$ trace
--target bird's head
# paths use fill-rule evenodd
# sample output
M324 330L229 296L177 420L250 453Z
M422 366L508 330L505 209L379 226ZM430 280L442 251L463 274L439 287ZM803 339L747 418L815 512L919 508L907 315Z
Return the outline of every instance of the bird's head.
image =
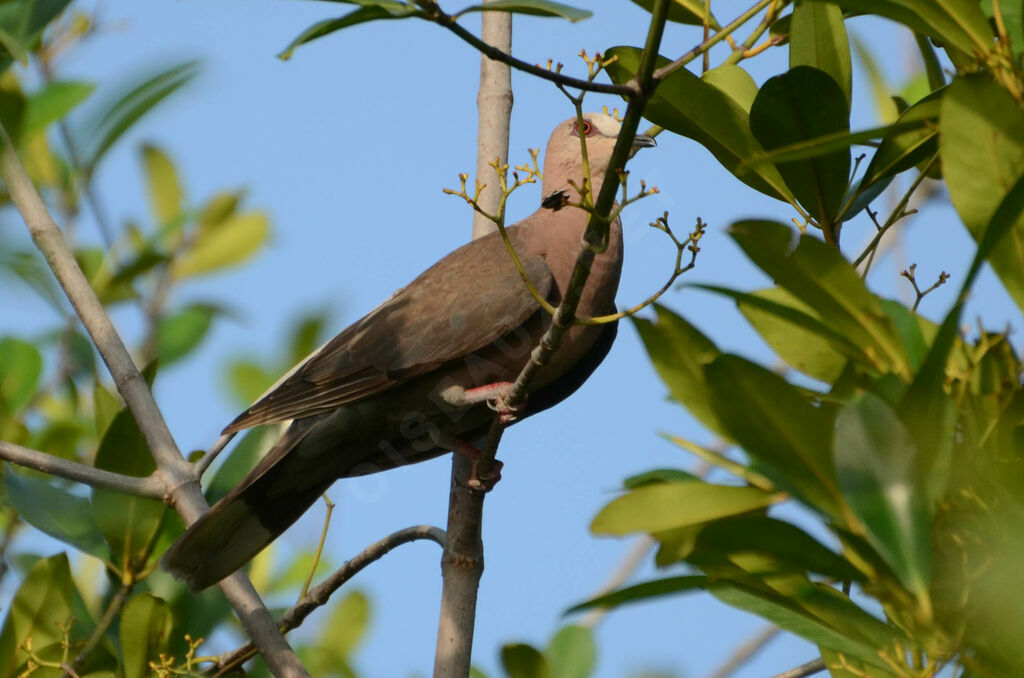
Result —
M580 120L575 116L564 121L556 127L551 136L545 153L544 166L543 195L547 196L558 191L568 191L572 200L578 199L578 195L569 185L569 179L579 185L583 179L581 138L585 138L591 178L597 191L609 164L616 141L621 130L621 124L611 115L604 113L585 113ZM635 135L633 142L633 152L641 148L656 146L653 136Z

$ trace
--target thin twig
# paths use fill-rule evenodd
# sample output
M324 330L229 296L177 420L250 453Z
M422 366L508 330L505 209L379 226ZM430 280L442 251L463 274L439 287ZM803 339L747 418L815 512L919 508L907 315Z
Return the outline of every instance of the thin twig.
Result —
M820 657L792 669L776 674L771 678L805 678L820 672L826 669L825 663Z
M16 153L6 129L0 123L0 174L36 245L43 254L111 373L115 384L136 421L167 490L164 497L190 525L209 508L191 466L182 456L150 391L101 303L78 265L59 228L54 221ZM220 586L250 636L256 640L272 672L279 677L305 676L309 675L274 624L273 618L244 574L237 573L221 582Z
M723 65L735 64L744 59L749 58L773 45L774 39L769 39L763 48L755 48L754 45L764 32L768 30L788 1L784 0L770 6L761 21L744 42L734 49L733 53L723 61Z
M738 28L745 23L762 9L777 0L759 0L756 4L709 38L687 52L668 65L654 71L653 76L656 81L664 79L679 68L683 67L708 50L716 44L730 35Z
M745 665L761 650L781 633L781 629L775 626L766 626L736 647L729 657L711 674L709 678L729 678Z
M358 573L393 549L403 544L419 540L430 540L444 547L446 540L445 532L438 527L426 525L421 525L403 529L391 534L369 546L342 566L321 583L314 587L293 606L282 615L279 626L284 633L298 627L316 609L326 604L334 592ZM225 675L239 666L255 654L255 648L251 642L218 657L217 666L211 672L218 676Z
M628 96L637 94L632 83L621 84L599 83L564 75L557 71L530 64L514 57L506 51L486 42L458 24L454 17L443 12L433 0L417 0L417 4L423 11L421 18L435 23L448 29L488 58L506 64L511 67L559 85L587 91ZM485 18L490 12L482 12Z
M73 675L82 665L88 657L105 637L108 630L126 602L133 588L133 583L122 583L112 597L99 621L89 637L84 647L65 670L65 676Z
M222 434L202 457L193 464L194 472L197 477L201 477L206 471L212 463L228 444L237 434L237 432L233 432L226 434Z
M18 465L95 487L112 490L135 496L163 500L166 493L166 485L161 475L155 473L145 478L129 476L112 472L0 440L0 458Z

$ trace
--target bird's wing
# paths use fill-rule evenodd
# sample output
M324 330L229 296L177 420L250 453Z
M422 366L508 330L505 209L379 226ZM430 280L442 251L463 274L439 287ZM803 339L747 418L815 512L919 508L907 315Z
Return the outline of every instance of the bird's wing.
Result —
M526 287L497 233L470 242L449 254L369 314L348 327L303 362L225 429L225 433L257 425L294 419L329 411L339 406L372 396L484 347L521 325L541 308ZM517 246L522 264L535 288L547 298L554 280L542 256L526 254Z

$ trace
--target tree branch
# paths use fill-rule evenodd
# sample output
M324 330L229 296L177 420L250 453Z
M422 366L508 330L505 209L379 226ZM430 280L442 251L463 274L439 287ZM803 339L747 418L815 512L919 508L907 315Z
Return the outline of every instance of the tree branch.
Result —
M166 492L166 486L162 477L156 474L143 478L124 475L97 468L4 441L0 441L0 458L18 465L92 486L162 501Z
M402 529L372 544L343 565L320 584L313 588L301 599L282 615L279 626L284 633L298 627L314 610L328 602L332 594L345 583L369 565L376 561L398 546L418 540L430 540L444 547L446 540L446 533L436 526L421 525ZM239 666L255 654L255 646L250 642L218 658L215 676L225 675Z
M167 488L163 498L190 524L209 508L190 465L182 456L148 387L106 312L78 265L59 228L53 220L15 151L6 129L0 123L0 174L36 245L40 249L107 366L119 391L136 421L158 468L156 472ZM244 574L238 573L220 583L220 587L234 608L246 630L260 648L272 672L279 677L305 676L309 675L276 627L272 617Z
M792 669L777 674L771 678L805 678L820 672L826 669L825 663L820 657Z
M511 46L504 47L490 44L483 39L479 38L461 26L454 17L443 12L433 0L417 0L416 4L423 10L422 18L446 28L480 52L486 57L553 83L585 91L629 96L637 94L632 83L619 85L608 83L599 83L564 75L556 70L552 70L517 59L509 53ZM484 25L490 20L488 15L504 14L497 12L481 12Z
M711 674L710 678L729 678L745 665L761 650L781 633L781 629L775 626L766 626L735 648L728 658Z
M471 464L464 455L452 454L446 539L441 560L442 592L433 673L434 678L465 678L470 672L477 597L484 566L483 542L481 537L484 494L470 490L467 485ZM481 175L495 158L486 156L498 151L498 169L507 163L512 94L510 63L502 59L491 61L495 55L511 51L512 14L484 11L481 15L481 34L488 43L481 42L481 70L477 101L479 121L477 177ZM499 214L505 197L501 190L490 190L476 196L478 206L485 212ZM475 209L472 236L477 239L498 225L493 223L482 223ZM451 20L446 26L462 38L474 37Z

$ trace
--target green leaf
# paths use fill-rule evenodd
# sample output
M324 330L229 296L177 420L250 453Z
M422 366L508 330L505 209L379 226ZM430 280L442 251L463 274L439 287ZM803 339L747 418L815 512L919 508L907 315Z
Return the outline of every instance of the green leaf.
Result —
M842 581L860 581L864 576L847 561L821 544L807 533L790 523L765 516L752 515L732 517L710 523L700 531L694 548L687 560L703 567L702 561L727 559L749 570L742 560L756 559L760 573L776 574L813 572Z
M771 163L779 163L816 158L863 143L878 139L891 132L922 127L924 123L914 122L898 126L894 124L861 130L854 132L838 131L803 141L799 141L766 151L747 160L741 166L742 170Z
M985 17L975 0L843 0L842 5L848 11L882 16L903 24L912 30L929 36L966 54L970 54L976 50L986 50L992 47L992 34Z
M230 364L227 371L227 380L229 388L238 401L247 405L256 401L275 381L276 375L269 372L259 365L252 361L240 360Z
M904 374L908 372L905 352L899 335L876 296L869 292L857 272L836 249L811 236L799 236L794 249L795 232L784 225L766 221L742 221L732 225L729 232L748 256L779 285L816 311L823 322L861 348L863 354L875 362L879 369Z
M178 278L193 276L217 271L239 265L253 256L267 241L270 229L268 216L259 212L249 212L234 215L220 224L217 228L201 232L191 249L175 260L172 266L173 275Z
M48 83L44 88L33 94L27 100L27 105L23 122L23 135L45 130L49 125L66 117L71 111L85 100L96 89L93 83L73 81L56 81Z
M0 342L0 412L13 413L28 403L36 391L42 371L42 356L34 345L13 337L1 337Z
M421 11L414 5L401 2L389 2L385 0L381 2L354 2L350 4L359 4L361 7L342 17L324 20L313 24L290 42L283 51L276 56L283 60L287 60L292 57L295 49L302 45L348 27L376 20L399 19L422 15Z
M888 314L898 332L906 351L910 368L915 372L920 368L927 354L928 348L922 328L922 322L927 323L931 322L914 313L900 302L884 299L880 299L883 310Z
M729 95L748 115L752 104L757 95L758 89L756 82L744 69L737 65L731 64L726 64L707 71L700 77L706 82L711 84L721 91Z
M576 625L568 625L559 630L551 640L545 654L552 675L561 678L588 678L595 669L597 658L597 650L592 630Z
M920 34L915 33L915 40L925 66L926 76L930 92L943 88L947 85L942 68L942 66L932 45L928 38Z
M290 359L289 364L297 364L313 353L323 342L323 336L328 317L325 312L312 312L300 318L292 327L290 333Z
M105 544L99 528L92 518L88 500L58 488L45 479L18 473L9 467L3 475L8 501L22 519L44 533L77 549L105 560L110 554Z
M589 18L594 14L589 10L576 8L571 6L549 0L494 0L486 4L471 5L457 13L460 15L472 12L491 11L500 11L537 16L563 18L575 22Z
M174 624L170 608L163 599L149 594L140 594L130 599L123 609L119 626L119 633L123 659L122 666L125 678L145 678L153 674L148 662L158 660L161 653L166 653Z
M270 435L271 429L264 426L251 429L244 434L214 475L206 491L206 497L209 503L214 503L224 496L248 474L267 450L274 440L274 436Z
M709 484L698 480L643 485L607 504L592 521L590 528L595 534L623 535L636 532L655 532L688 526L764 508L779 501L784 495L771 494L752 487L741 487Z
M831 383L839 376L849 359L868 362L858 348L822 322L811 308L782 288L776 287L745 293L711 285L694 285L695 287L725 295L735 299L737 307L767 344L790 366L821 381Z
M665 578L646 582L621 589L591 599L570 608L565 614L570 614L589 609L598 608L611 609L627 603L640 602L650 599L673 594L705 589L710 581L707 577L700 575L690 575Z
M875 183L911 168L921 161L934 155L938 147L938 122L941 103L945 88L934 92L909 108L901 115L891 131L884 137L879 147L872 157L858 188L858 192ZM904 127L910 123L920 123L920 126Z
M505 644L501 650L501 662L504 669L509 678L557 678L551 671L545 658L538 650L528 644Z
M359 591L352 591L343 597L336 605L327 623L322 629L320 635L321 639L320 645L329 646L344 659L348 659L367 633L370 622L370 602L366 595Z
M70 2L70 0L22 0L18 2L7 2L0 5L0 29L9 36L14 50L31 50L36 47L46 26L58 16ZM0 54L0 71L6 70L12 63L11 54ZM22 59L22 54L17 54L16 58Z
M930 510L924 485L926 480L918 475L917 450L908 432L896 415L882 399L870 393L859 395L841 409L837 417L834 444L836 469L840 487L850 507L867 528L867 537L908 589L920 596L926 596L930 577Z
M157 352L162 366L166 367L184 357L194 350L208 333L214 317L223 312L218 307L208 304L192 304L177 312L160 319L157 328Z
M668 387L672 398L683 405L702 423L714 432L723 433L722 428L715 417L708 398L708 390L702 368L721 353L716 346L703 334L683 318L660 305L654 304L657 323L635 316L631 317L658 374Z
M758 469L785 488L791 488L819 511L835 516L838 512L837 503L838 492L831 457L831 421L823 411L810 405L798 390L776 374L738 356L722 355L705 369L711 391L711 401L717 415L732 439L737 441L752 457L769 465L774 471L770 475L766 469Z
M623 482L624 489L632 489L646 485L655 483L699 480L699 478L691 473L682 470L672 469L656 469L645 472L626 478Z
M1000 13L1009 39L1012 53L1018 56L1024 51L1024 3L1004 0L998 3ZM981 0L980 6L985 16L994 24L995 16L993 0Z
M672 0L668 10L667 19L673 22L691 25L703 25L705 10L705 4L699 0ZM649 12L653 11L654 0L631 0L636 4L642 7ZM718 30L720 26L712 14L709 18L709 27L713 30Z
M169 223L180 215L183 207L184 193L175 168L171 160L164 151L150 144L142 146L142 155L147 184L149 202L155 223L159 226Z
M61 632L57 625L67 623L73 614L72 592L73 588L67 554L61 553L38 561L31 567L7 608L8 612L0 636L0 676L18 676L17 669L29 659L23 650L17 649L30 637L36 649L61 641Z
M802 65L813 67L829 75L842 89L848 108L851 101L852 71L850 48L846 33L842 10L839 6L830 2L813 2L809 0L796 0L792 15L789 44L790 68Z
M761 88L750 110L750 129L766 151L830 134L849 134L848 104L843 91L830 75L810 66L797 66L782 75L769 79ZM799 202L821 224L831 224L839 213L847 187L851 161L849 149L842 149L809 159L779 163L776 167Z
M94 383L93 396L93 410L95 426L95 431L97 438L101 438L118 412L123 408L123 404L118 396L113 394L100 384L98 380Z
M93 514L119 566L126 570L141 571L153 555L154 542L165 516L166 508L162 503L94 487L92 498ZM153 459L133 417L127 409L123 409L114 418L100 442L94 463L97 468L137 477L145 477L155 470Z
M668 130L694 140L703 146L727 169L745 184L771 197L787 202L793 200L793 195L775 166L756 167L753 171L738 171L742 162L761 153L764 149L751 132L747 111L729 95L681 67L661 82L645 109L644 117ZM606 52L607 57L618 57L606 69L612 80L619 84L629 81L636 75L642 50L631 47L613 47ZM657 67L667 65L669 60L659 57Z
M884 663L879 657L879 649L838 630L815 615L802 608L794 601L771 592L750 588L734 582L719 581L709 585L709 590L715 597L729 605L752 613L766 619L782 629L827 648L836 650L874 665L885 667Z
M233 192L221 191L214 195L201 209L197 219L199 231L213 230L235 214L238 205L243 195L241 192Z
M1024 111L1002 88L982 73L955 78L942 100L939 144L944 175L952 203L975 240L980 243L986 232L986 227L1010 189L1024 174ZM1019 308L1024 309L1024 214L1017 218L1008 236L988 256L988 260Z
M102 107L103 112L80 136L86 139L94 140L93 145L88 152L85 167L87 174L91 174L110 148L139 120L164 100L194 78L199 69L198 62L188 61L145 77L142 81L131 84L116 95Z

